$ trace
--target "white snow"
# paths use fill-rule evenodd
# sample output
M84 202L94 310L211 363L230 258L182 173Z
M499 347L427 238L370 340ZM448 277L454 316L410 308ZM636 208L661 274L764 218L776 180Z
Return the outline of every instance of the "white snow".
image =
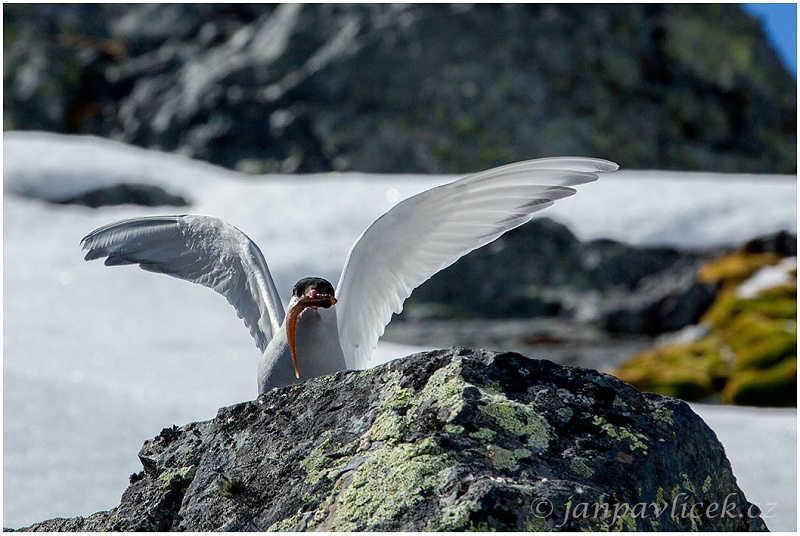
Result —
M771 288L790 283L792 280L791 272L796 272L797 268L797 257L783 258L777 265L766 266L760 269L754 274L736 288L736 295L742 299L751 299L755 297L762 291Z
M207 289L130 267L106 268L99 262L85 263L79 250L80 238L99 226L123 218L176 212L175 208L107 207L97 209L49 204L36 198L54 199L121 182L152 183L195 201L185 212L212 214L233 223L260 245L284 300L298 278L315 274L336 281L347 251L364 228L399 200L454 178L442 176L327 174L254 178L187 159L94 138L11 132L4 134L3 177L4 306L3 310L4 526L17 527L53 517L85 515L117 505L129 474L141 470L136 454L144 441L168 426L213 418L217 408L255 398L259 353L246 329L224 298ZM796 177L622 171L580 188L578 194L541 213L565 223L582 239L607 237L639 244L695 246L738 243L760 234L786 229L796 233ZM734 470L750 500L796 504L795 480L765 480L754 460L794 460L796 449L795 411L767 410L754 414L743 408L711 408L710 413L730 416L711 423L731 456ZM380 343L373 360L376 364L413 352L416 348ZM794 530L797 516L791 507L767 523L774 529ZM759 424L756 445L727 433ZM752 457L734 456L734 452L752 453Z
M793 409L770 409L691 404L692 409L704 419L723 445L732 467L738 484L750 502L759 506L762 512L762 517L770 530L795 532L797 528L797 411Z

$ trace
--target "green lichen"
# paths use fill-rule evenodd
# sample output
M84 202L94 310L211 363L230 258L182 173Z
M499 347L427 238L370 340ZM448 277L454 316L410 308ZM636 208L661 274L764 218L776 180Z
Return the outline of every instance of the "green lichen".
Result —
M486 428L481 428L476 432L469 433L469 437L480 440L485 441L490 441L496 436L496 432L490 429Z
M515 435L522 435L527 436L527 444L538 452L544 450L549 446L550 432L550 427L546 420L530 406L508 399L503 396L481 390L487 403L479 407L480 411L493 418L498 425L505 430Z
M627 509L618 516L611 530L616 532L623 531L629 532L633 532L637 531L637 527L636 518L631 510Z
M451 454L442 451L432 438L427 438L419 443L409 444L388 445L371 453L370 458L362 464L354 475L350 485L345 489L337 510L337 519L331 528L335 530L353 530L356 526L355 522L366 520L373 522L392 519L421 501L424 494L437 490L445 484L455 463Z
M588 466L586 458L576 457L571 460L570 465L570 471L579 476L585 479L589 479L594 475L594 471Z
M532 516L527 518L523 527L523 532L529 532L533 533L544 532L552 532L553 528L543 519L535 516Z
M433 373L423 389L413 397L411 390L400 387L400 373L390 373L383 387L384 397L378 416L365 435L377 445L365 454L366 459L354 473L350 483L341 494L335 516L328 528L335 530L352 530L359 526L357 522L367 520L374 522L391 519L420 501L428 490L437 490L446 482L455 462L454 455L442 452L432 437L415 444L401 443L404 432L416 422L421 408L436 405L440 415L446 410L444 428L446 432L463 434L463 427L451 422L464 407L462 393L468 385L460 375L461 360L451 363Z
M656 503L659 505L666 504L666 499L665 495L664 490L662 487L658 487L656 491Z
M672 426L674 423L673 417L674 413L671 409L662 406L653 411L651 415L654 420L664 422Z
M380 441L394 444L400 439L407 424L407 420L391 409L387 409L380 413L369 430L369 438L373 441Z
M450 479L459 454L442 450L438 445L436 437L429 437L416 443L404 443L404 438L424 414L435 412L446 433L464 435L464 427L455 421L465 407L464 393L468 388L475 392L475 386L468 384L460 374L462 360L455 360L432 374L423 388L415 394L411 388L401 387L402 376L392 370L384 376L383 399L376 418L371 427L355 444L362 440L372 441L370 450L358 452L364 461L352 470L341 483L343 488L328 495L324 503L337 505L330 512L321 505L314 514L297 515L272 525L271 530L294 530L304 519L308 520L307 531L320 522L325 530L369 530L379 527L380 522L395 519L432 496L437 496ZM506 432L521 436L526 448L506 449L493 445L487 446L487 455L495 467L511 470L519 469L521 461L548 447L550 439L550 428L546 420L529 405L506 399L497 382L477 389L481 397L481 411ZM302 463L312 483L324 478L334 479L356 452L345 445L348 456L333 456L330 436L325 436ZM443 501L438 504L437 518L428 525L429 530L489 530L488 524L471 522L471 514L481 505L468 502L455 503ZM483 427L469 435L474 439L489 442L497 436L498 430ZM549 528L537 518L529 524L532 529L541 530Z
M324 451L330 446L330 439L324 436L329 436L331 432L327 432L322 436L326 438L310 452L306 458L300 462L300 466L304 468L307 474L306 481L312 483L316 482L321 478L322 470L332 461L327 457L323 455Z
M646 454L648 451L648 447L645 441L649 441L647 437L641 434L633 433L624 427L616 427L598 416L593 417L593 424L600 426L603 431L610 437L613 439L621 441L625 440L630 441L630 450L633 451L640 449Z
M680 478L681 476L681 483L684 490L691 493L694 497L697 495L695 486L693 484L689 476L685 473L681 473Z
M307 514L303 512L299 512L291 517L274 523L265 530L268 532L288 532L293 530L303 518Z
M475 526L470 519L472 514L480 510L480 504L474 501L466 501L445 506L439 512L436 518L427 524L426 531L433 531L450 532L476 530Z
M499 395L503 395L503 391L500 385L497 381L488 381L481 389L485 391L490 393Z
M573 412L571 408L567 407L559 407L555 412L561 421L566 423L572 418Z
M710 493L712 486L712 481L710 476L711 475L707 476L703 483L702 488L704 495L708 495Z
M444 421L450 421L464 409L464 402L462 394L469 385L460 375L461 364L461 360L454 360L453 362L438 370L432 374L425 387L419 394L418 399L420 403L424 401L434 401L440 408L449 409L449 413Z
M439 408L450 409L449 415L445 418L446 422L452 420L464 407L462 396L464 390L468 385L459 374L461 361L454 361L433 373L423 389L414 397L408 389L399 387L400 373L395 373L390 375L383 388L386 394L379 414L369 432L370 440L395 443L402 437L404 432L415 419L418 413L419 407L426 403L435 403Z
M487 445L488 456L487 456L494 467L514 471L519 468L519 460L529 458L532 454L530 450L524 448L511 450L505 449L496 445Z
M464 433L464 427L460 425L447 424L444 428L445 432L454 434L461 435Z
M323 478L329 479L336 476L358 449L359 441L357 440L342 446L338 449L331 449L331 444L330 437L333 431L326 431L323 435L323 440L309 453L305 459L300 462L300 466L304 468L307 474L306 478L306 482L314 484ZM326 456L324 453L329 451L336 456Z
M182 467L175 471L165 473L160 475L158 479L164 483L160 487L161 490L169 490L171 487L171 482L175 476L179 476L184 482L189 482L194 479L197 471L197 466L190 466Z
M413 397L409 390L401 387L399 383L401 376L400 374L395 372L390 375L389 379L382 389L386 396L383 403L383 407L394 409L407 407L411 402Z

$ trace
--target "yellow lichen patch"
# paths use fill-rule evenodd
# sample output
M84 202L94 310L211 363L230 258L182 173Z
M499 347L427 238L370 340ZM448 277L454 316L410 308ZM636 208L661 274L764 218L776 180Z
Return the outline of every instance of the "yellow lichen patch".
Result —
M434 437L429 437L418 443L409 444L401 441L404 431L414 423L423 408L436 407L440 417L444 416L444 432L460 434L464 432L463 426L450 422L464 407L462 394L467 385L460 375L461 361L456 361L432 373L423 389L414 395L409 389L400 387L399 376L389 374L383 390L386 394L381 406L381 412L365 435L374 443L372 449L363 454L366 459L355 472L348 486L344 488L336 513L325 525L332 530L354 530L360 521L369 519L372 524L391 519L418 503L430 491L434 491L445 483L455 463L453 456L442 452L437 446Z
M737 356L736 371L752 368L766 369L780 362L787 357L796 356L797 350L797 325L795 321L780 319L771 319L760 313L749 311L745 311L736 317L731 323L729 330L728 342L731 349Z
M669 396L690 400L698 400L713 393L723 385L729 374L730 367L721 354L718 339L709 338L687 345L671 345L647 351L633 358L614 371L615 376L643 390Z
M722 401L729 404L750 405L764 405L765 400L769 400L769 405L788 407L796 406L797 376L797 359L795 355L765 370L749 369L736 373L726 385L722 392Z
M698 280L703 283L710 282L720 282L724 284L737 285L752 275L758 270L765 266L777 264L781 258L776 253L747 253L739 251L705 264L698 272Z
M774 264L779 260L776 254L738 252L708 264L699 273L699 280L720 282L722 286L717 298L700 320L711 329L706 337L693 343L660 347L635 356L612 373L643 390L694 401L712 399L727 403L763 406L796 406L797 306L796 270L787 272L789 281L760 291L754 296L737 290L737 286L762 267Z
M767 289L754 298L745 299L737 297L734 291L721 293L706 313L705 313L700 321L716 329L723 329L728 328L734 319L744 312L751 312L758 313L768 318L775 319L797 319L796 284Z

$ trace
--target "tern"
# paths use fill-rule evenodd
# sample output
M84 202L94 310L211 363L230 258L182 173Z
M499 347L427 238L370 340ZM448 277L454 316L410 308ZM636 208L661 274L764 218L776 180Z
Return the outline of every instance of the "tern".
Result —
M336 289L325 279L314 277L302 278L294 287L286 312L261 250L241 230L215 217L199 215L154 216L118 221L91 232L80 242L87 261L105 257L105 266L136 264L146 271L161 273L206 286L225 296L243 320L263 355L258 368L259 395L271 389L342 370L367 368L372 352L393 314L401 312L404 301L416 287L469 252L491 242L504 233L531 220L535 213L576 192L572 187L597 180L597 173L618 170L618 165L607 160L577 157L560 157L524 161L490 169L423 192L401 201L371 224L354 243L347 256Z

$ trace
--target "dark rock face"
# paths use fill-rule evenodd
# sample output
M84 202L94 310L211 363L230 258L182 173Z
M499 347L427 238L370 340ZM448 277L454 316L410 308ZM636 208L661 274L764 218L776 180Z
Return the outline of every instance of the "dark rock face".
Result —
M735 4L404 5L120 4L5 4L4 10L4 129L40 130L107 136L141 146L173 151L249 172L351 170L370 172L468 172L515 160L563 154L582 154L613 158L624 167L752 172L796 173L796 84L768 43L758 23Z
M347 371L309 381L301 386L271 390L254 401L220 409L215 420L167 429L144 445L139 455L145 470L133 476L119 507L84 518L55 519L34 525L28 530L250 530L612 530L765 530L756 507L750 505L737 486L721 445L708 427L686 404L674 399L642 393L612 377L594 371L560 366L519 356L455 348L410 356L366 371Z
M121 183L105 188L94 189L76 196L54 201L59 204L75 204L95 208L103 206L129 204L145 206L171 206L182 207L190 204L185 198L179 195L171 194L160 187L154 185Z
M399 319L412 320L439 318L517 318L554 317L592 324L609 332L653 335L678 330L697 321L714 299L717 287L697 282L696 275L698 268L720 251L684 251L662 247L637 247L610 240L580 241L566 227L547 218L538 218L508 233L438 273L414 291Z

